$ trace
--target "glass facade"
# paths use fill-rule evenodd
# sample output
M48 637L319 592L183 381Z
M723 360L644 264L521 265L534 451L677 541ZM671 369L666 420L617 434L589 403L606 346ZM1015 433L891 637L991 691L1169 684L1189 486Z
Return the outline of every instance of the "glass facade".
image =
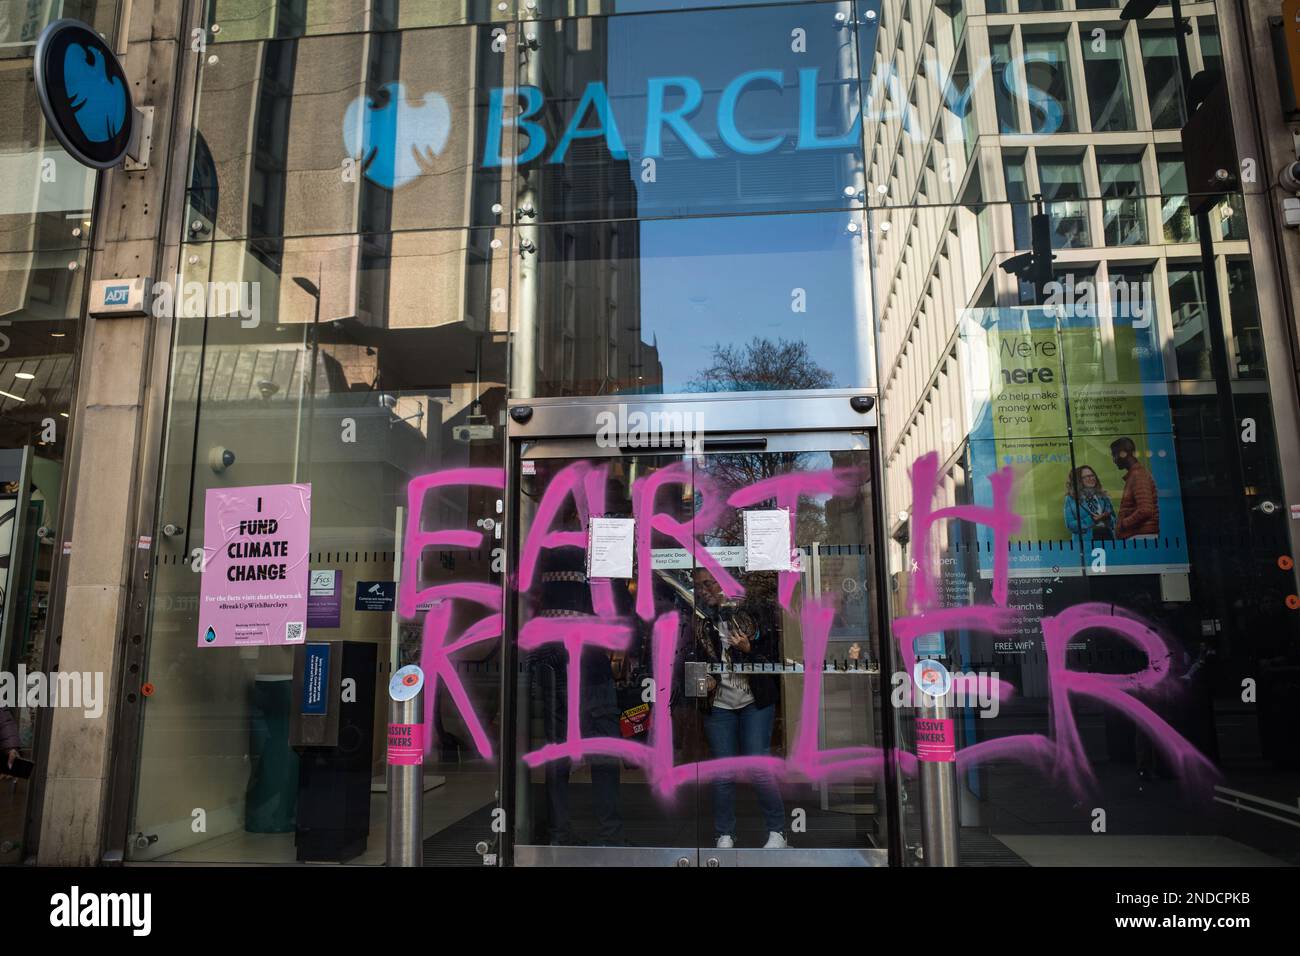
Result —
M58 16L77 17L110 34L116 18L115 2L21 3L0 3L0 100L6 104L6 122L0 134L0 668L7 676L49 669L58 652L49 630L63 528L63 488L76 394L85 276L88 263L96 180L93 172L75 162L47 131L31 79L35 41L43 28ZM31 856L29 813L32 779L14 778L0 786L0 863L18 863ZM15 698L0 703L0 773L12 754L19 760L34 760L42 748L40 706Z
M388 679L419 662L427 681L423 856L427 864L508 863L635 860L631 852L776 848L823 863L920 865L936 837L922 811L942 780L952 789L950 836L961 864L1300 862L1294 822L1264 808L1292 802L1299 754L1286 725L1296 694L1296 590L1250 235L1239 196L1213 204L1207 262L1181 156L1182 86L1168 5L1141 23L1120 20L1117 2L918 0L738 3L661 0L266 5L212 0L195 98L167 403L144 676L159 689L142 708L127 851L133 861L383 863ZM217 508L240 488L310 485L310 595L292 640L208 647L201 632ZM643 447L590 432L528 432L534 407L540 423L579 409L703 410L703 446ZM328 745L313 742L301 680L318 652L354 684ZM596 519L633 519L637 560L623 574L593 570ZM1053 281L1038 289L1000 266L1031 247L1036 197L1050 221ZM1189 3L1191 69L1223 66L1214 2ZM786 514L789 552L766 563L750 553L758 522ZM850 396L875 400L857 427L816 411ZM941 664L955 676L938 712L916 688Z

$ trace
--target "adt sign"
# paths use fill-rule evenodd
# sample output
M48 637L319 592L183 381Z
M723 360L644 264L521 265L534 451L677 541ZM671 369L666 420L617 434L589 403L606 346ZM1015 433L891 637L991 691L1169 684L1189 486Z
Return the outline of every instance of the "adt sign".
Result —
M127 285L115 285L108 287L105 291L103 304L107 306L124 305L128 303L131 291L131 286Z
M61 19L50 23L39 36L35 53L34 74L38 98L48 125L60 143L74 159L89 167L103 169L117 165L124 157L130 143L134 113L124 70L113 51L91 27L79 20Z

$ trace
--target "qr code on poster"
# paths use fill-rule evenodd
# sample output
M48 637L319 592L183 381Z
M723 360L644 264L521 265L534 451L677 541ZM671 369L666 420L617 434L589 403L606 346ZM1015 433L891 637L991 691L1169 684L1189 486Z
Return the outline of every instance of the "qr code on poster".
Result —
M286 622L285 643L294 643L303 641L304 626L303 622Z

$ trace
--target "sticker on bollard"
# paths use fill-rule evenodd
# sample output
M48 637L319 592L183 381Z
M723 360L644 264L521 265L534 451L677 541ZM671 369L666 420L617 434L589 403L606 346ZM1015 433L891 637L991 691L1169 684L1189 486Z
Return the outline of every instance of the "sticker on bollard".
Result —
M915 683L924 695L934 698L944 698L952 687L952 679L948 670L940 661L932 659L923 659L916 662L913 675Z
M388 729L387 764L397 766L418 765L423 763L424 751L424 724L389 724Z
M401 702L412 700L422 690L424 682L424 676L420 666L413 664L409 664L396 671L390 680L389 689L390 698L394 701Z
M918 760L925 762L955 762L955 727L953 718L923 718L919 717L915 719L916 753Z

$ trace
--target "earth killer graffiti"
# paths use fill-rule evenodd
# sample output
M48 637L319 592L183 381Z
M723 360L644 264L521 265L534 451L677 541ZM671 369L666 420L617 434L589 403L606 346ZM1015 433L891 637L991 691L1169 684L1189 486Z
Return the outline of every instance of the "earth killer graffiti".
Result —
M667 798L684 784L760 774L811 781L883 774L887 759L894 759L903 775L916 773L916 754L867 746L821 749L818 738L827 646L835 610L823 602L805 598L798 612L803 638L803 689L797 732L787 755L720 758L674 765L672 717L668 707L638 739L583 736L580 715L581 655L586 647L618 652L631 644L636 621L618 617L609 580L588 580L594 615L528 620L518 632L518 646L523 652L557 644L566 653L569 688L565 737L521 756L528 767L598 756L617 758L642 768L654 789ZM955 751L958 772L992 761L1015 761L1035 768L1081 796L1096 781L1071 704L1087 699L1124 714L1150 739L1177 775L1189 783L1208 784L1218 773L1210 762L1139 696L1155 691L1173 692L1170 643L1140 616L1113 605L1085 602L1040 620L1046 653L1051 734L1013 734L968 744ZM398 612L408 619L425 607L420 662L426 676L425 723L431 727L440 692L447 694L463 718L480 756L494 758L493 742L456 671L454 656L469 647L503 638L505 586L528 592L544 550L586 547L589 518L604 513L607 466L581 460L562 469L548 484L520 550L517 579L507 585L460 581L420 588L418 567L426 549L480 548L484 533L467 529L424 530L423 519L430 492L455 486L503 490L506 484L504 469L457 468L424 475L410 481ZM1019 612L1008 605L1008 543L1023 521L1013 509L1015 474L1009 465L988 476L992 504L934 507L941 485L938 456L931 452L912 463L912 554L907 613L892 620L892 636L906 673L914 672L916 637L952 631L973 631L1004 638L1016 635ZM637 555L635 616L650 626L653 685L671 687L679 622L678 612L657 613L651 583L650 537L655 531L676 541L732 600L744 596L744 586L696 539L695 527L712 527L725 511L774 500L796 518L801 498L855 495L862 477L851 467L792 473L764 479L727 494L710 479L678 463L637 479L632 486ZM989 528L995 539L991 604L941 608L935 540L946 522L964 522ZM1066 648L1086 631L1106 630L1141 651L1147 666L1132 673L1104 674L1073 670L1067 665ZM690 485L695 497L695 521L681 522L659 506ZM777 602L790 612L801 571L778 572ZM474 621L453 633L453 610L466 604L482 612ZM557 518L571 503L582 531L557 530ZM1016 687L994 679L992 691L1001 702L1016 696Z

